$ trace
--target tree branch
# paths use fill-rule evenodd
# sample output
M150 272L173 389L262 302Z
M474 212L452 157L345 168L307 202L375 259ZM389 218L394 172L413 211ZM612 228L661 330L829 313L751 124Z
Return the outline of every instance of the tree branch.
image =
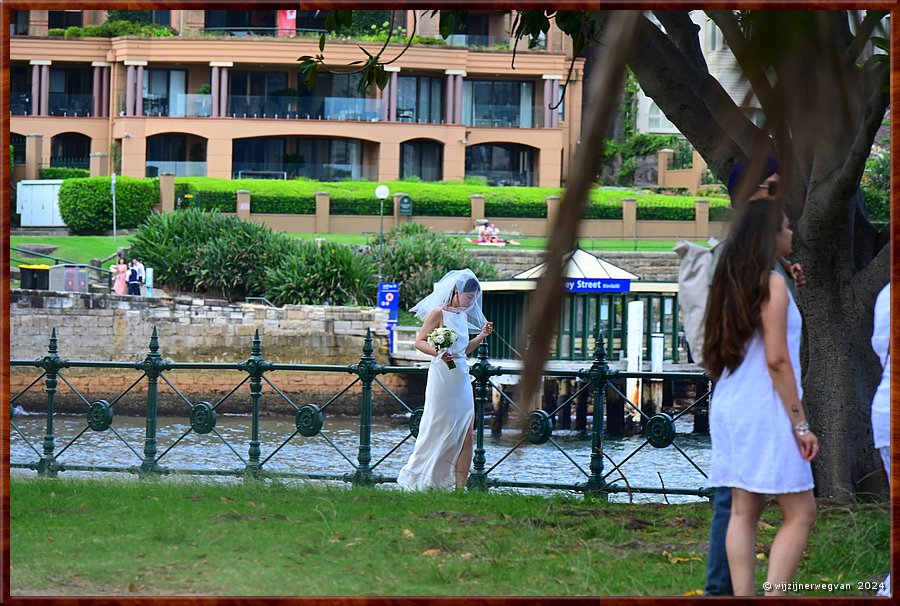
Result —
M637 77L643 91L679 126L679 130L687 137L717 175L725 181L733 165L748 156L755 145L759 130L741 111L715 78L693 68L681 55L670 39L646 18L640 18L637 30L637 38L629 58L629 65Z
M711 10L705 12L722 31L727 42L750 84L767 117L772 118L779 113L776 107L776 100L773 89L760 64L749 55L747 41L732 11L726 10Z
M652 13L658 19L665 29L670 39L690 64L698 70L705 74L709 73L707 62L703 55L699 39L700 27L691 20L688 11L659 10Z
M871 88L869 95L864 100L864 115L863 120L846 155L847 160L842 164L838 179L839 188L848 188L856 184L871 150L872 141L884 117L889 101L888 92L884 89L884 85L887 81L889 66L885 63L874 67L868 77L868 84Z
M856 35L844 54L845 61L849 63L855 63L857 59L868 43L875 29L887 13L887 11L873 11L869 10L859 26Z

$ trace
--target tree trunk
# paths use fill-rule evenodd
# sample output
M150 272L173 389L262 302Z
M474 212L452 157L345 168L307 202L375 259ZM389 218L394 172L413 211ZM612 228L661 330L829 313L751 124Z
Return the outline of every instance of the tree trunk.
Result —
M821 263L810 260L806 266L811 281L800 293L804 322L806 362L803 379L803 403L809 422L820 441L821 452L813 464L817 495L847 501L858 495L886 494L886 487L873 443L870 414L872 397L881 375L880 364L871 347L869 338L872 332L874 300L882 285L874 281L857 290L843 286L836 280L821 280Z

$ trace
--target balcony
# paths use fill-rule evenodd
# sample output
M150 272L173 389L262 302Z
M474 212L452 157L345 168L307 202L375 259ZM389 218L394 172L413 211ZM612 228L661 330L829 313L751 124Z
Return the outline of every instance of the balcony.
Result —
M502 105L474 104L471 116L464 116L466 126L513 128L532 128L538 126L536 117L542 117L542 113L532 107L523 112L519 105Z
M497 47L509 49L509 37L505 36L477 35L463 34L452 34L445 39L448 46L453 46L473 48L484 48Z
M83 117L90 117L93 107L93 95L89 94L80 94L54 93L50 92L48 102L48 113L52 116Z
M305 163L249 162L243 162L233 159L233 178L251 178L292 179L300 177L320 181L335 181L369 179L374 181L377 177L377 167L373 165L367 165L352 163L321 163L309 162Z
M12 92L10 95L10 111L11 115L22 115L26 116L31 114L31 92Z
M145 177L156 177L163 173L171 173L178 177L207 176L207 162L193 161L160 161L146 160Z
M361 121L372 122L381 120L381 100L365 98L329 97L248 96L230 96L228 102L228 115L232 117L251 118L273 118L316 119L346 121Z

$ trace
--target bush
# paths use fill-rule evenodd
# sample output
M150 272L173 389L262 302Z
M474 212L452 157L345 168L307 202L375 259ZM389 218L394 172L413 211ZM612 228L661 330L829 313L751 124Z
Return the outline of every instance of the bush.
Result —
M409 223L391 228L385 235L384 248L384 273L386 280L400 283L399 303L401 309L408 309L431 292L435 283L450 270L468 267L481 279L489 279L498 277L496 269L491 265L478 259L461 245L460 241L434 232L420 224ZM369 242L375 259L380 255L381 235L374 235Z
M132 239L131 254L140 257L147 266L154 267L156 282L162 286L184 291L213 293L234 300L260 294L274 303L317 304L327 301L335 305L371 304L375 296L373 260L356 254L349 246L324 243L321 247L308 240L299 240L256 223L221 214L192 208L172 213L150 215Z
M80 178L85 178L90 177L90 171L86 169L66 167L47 167L39 169L39 179L57 179Z
M371 257L356 254L351 247L330 242L317 243L312 240L293 240L290 254L283 255L266 273L266 297L276 305L293 304L374 305L376 295L375 266Z
M60 213L68 228L75 233L98 233L112 230L112 201L110 177L67 178L59 188L59 203ZM159 202L159 179L142 179L118 176L116 188L116 221L118 230L136 227L150 215L153 206Z

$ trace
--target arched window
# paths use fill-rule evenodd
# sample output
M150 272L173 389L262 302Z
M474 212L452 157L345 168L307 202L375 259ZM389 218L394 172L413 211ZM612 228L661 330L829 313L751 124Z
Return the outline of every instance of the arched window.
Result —
M438 181L442 179L443 171L443 146L439 142L428 140L417 140L401 143L401 160L400 175L401 179L411 177L418 177L423 181Z

